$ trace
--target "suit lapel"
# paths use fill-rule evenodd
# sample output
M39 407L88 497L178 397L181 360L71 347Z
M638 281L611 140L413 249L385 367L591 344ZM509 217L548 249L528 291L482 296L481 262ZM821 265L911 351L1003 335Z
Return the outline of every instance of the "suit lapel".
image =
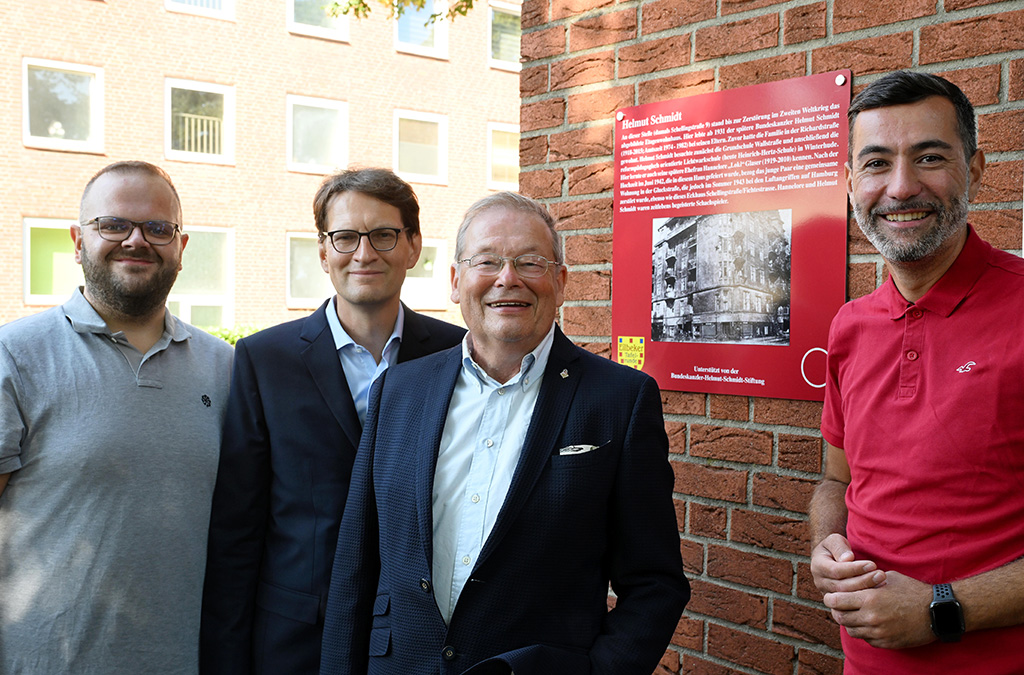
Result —
M398 362L403 362L427 355L428 351L424 345L430 337L430 332L419 315L403 305L404 311L404 321L403 332L398 355Z
M507 496L492 530L485 543L477 562L477 568L484 562L501 540L527 501L539 476L547 464L566 420L582 374L573 364L578 358L577 349L556 325L554 340L545 370L541 388L528 429L518 464L513 475Z
M300 332L300 338L309 344L301 352L301 358L329 408L348 438L353 447L358 447L362 430L352 398L325 315L326 307L332 303L330 299L306 319Z
M416 466L416 507L420 536L428 569L432 566L432 540L433 532L432 499L433 484L441 438L446 421L451 398L461 366L462 352L461 347L457 346L448 350L446 359L438 359L436 367L427 381L434 392L446 392L447 395L426 396L421 399L423 408L419 411L420 434L402 434L412 440L411 447L416 454L413 460Z

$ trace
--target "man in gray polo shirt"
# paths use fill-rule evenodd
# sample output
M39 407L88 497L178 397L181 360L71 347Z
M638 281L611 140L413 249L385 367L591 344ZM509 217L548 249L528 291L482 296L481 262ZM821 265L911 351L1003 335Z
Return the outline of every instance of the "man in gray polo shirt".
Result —
M220 433L229 384L232 350L227 344L180 321L164 307L189 237L182 230L179 198L166 172L145 162L118 162L99 171L84 189L79 221L69 229L86 282L65 304L0 327L0 673L193 673L197 671L199 615L210 501L216 473Z

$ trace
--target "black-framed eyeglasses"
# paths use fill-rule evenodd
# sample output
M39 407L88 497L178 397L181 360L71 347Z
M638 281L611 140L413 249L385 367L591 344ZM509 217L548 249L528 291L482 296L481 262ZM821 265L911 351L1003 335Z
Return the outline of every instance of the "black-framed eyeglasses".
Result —
M537 278L543 276L551 265L557 266L562 263L549 260L540 255L532 254L525 254L515 257L504 257L488 253L482 253L455 262L467 264L468 268L483 276L495 276L499 274L506 261L510 262L519 276L525 278Z
M133 230L137 227L141 230L143 237L149 244L159 246L169 244L180 230L180 224L163 221L134 221L117 217L106 216L94 218L80 225L95 225L99 236L107 241L120 242L125 241L130 237Z
M367 233L354 230L344 229L319 234L321 240L326 237L330 238L332 245L337 252L342 254L353 253L359 248L362 238L367 237L373 249L379 252L384 252L392 250L396 247L399 235L405 228L375 228Z

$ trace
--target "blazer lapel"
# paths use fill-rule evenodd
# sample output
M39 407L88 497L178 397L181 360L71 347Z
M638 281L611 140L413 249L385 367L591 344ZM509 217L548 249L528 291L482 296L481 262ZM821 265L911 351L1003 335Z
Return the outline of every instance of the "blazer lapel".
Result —
M427 355L427 351L423 344L431 337L429 331L419 315L403 304L404 312L404 320L403 333L398 355L398 362L403 362Z
M433 533L432 500L433 484L441 438L446 421L451 398L461 366L462 351L460 346L448 349L447 358L438 360L425 385L437 392L446 392L447 395L427 396L422 399L423 408L419 411L420 433L405 435L413 440L409 446L416 455L411 460L416 464L416 509L420 536L428 569L432 566L432 537ZM413 424L412 419L400 423Z
M513 475L508 494L478 559L476 567L481 566L500 541L527 501L537 480L551 457L554 443L561 433L582 374L572 365L578 358L577 349L556 325L554 340L545 371L540 393L528 429L518 464Z
M330 299L315 312L306 318L300 333L300 338L310 344L301 351L301 357L329 408L348 438L353 447L358 447L362 431L356 411L325 314L327 305L333 306Z

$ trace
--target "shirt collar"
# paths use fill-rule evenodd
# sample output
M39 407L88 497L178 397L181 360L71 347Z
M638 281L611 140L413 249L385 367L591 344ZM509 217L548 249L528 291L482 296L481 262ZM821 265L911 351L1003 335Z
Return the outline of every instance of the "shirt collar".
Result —
M336 307L337 295L325 306L326 317L337 350L356 344L343 327L338 317ZM403 334L404 326L404 307L400 302L398 314L392 333L385 345L385 352L392 342L397 339L400 343Z
M983 273L992 254L992 247L979 237L972 226L968 225L968 236L963 248L951 266L935 284L914 305L939 315L947 317L953 313L974 286ZM889 312L892 320L900 319L911 304L900 294L891 276L887 279Z
M83 287L78 287L74 292L69 300L61 306L73 329L79 333L93 333L113 336L108 326L95 309L84 296ZM191 334L185 323L179 320L165 307L164 320L164 334L169 336L170 340L180 342L190 338Z
M469 345L470 333L466 334L462 341L462 353L463 373L470 375L472 379L478 383L480 393L486 388L496 388L519 385L525 390L539 382L546 366L553 342L555 323L553 322L551 327L536 348L522 358L519 372L508 381L504 383L500 383L488 375L475 361L470 352ZM535 372L537 376L531 376L530 372Z

